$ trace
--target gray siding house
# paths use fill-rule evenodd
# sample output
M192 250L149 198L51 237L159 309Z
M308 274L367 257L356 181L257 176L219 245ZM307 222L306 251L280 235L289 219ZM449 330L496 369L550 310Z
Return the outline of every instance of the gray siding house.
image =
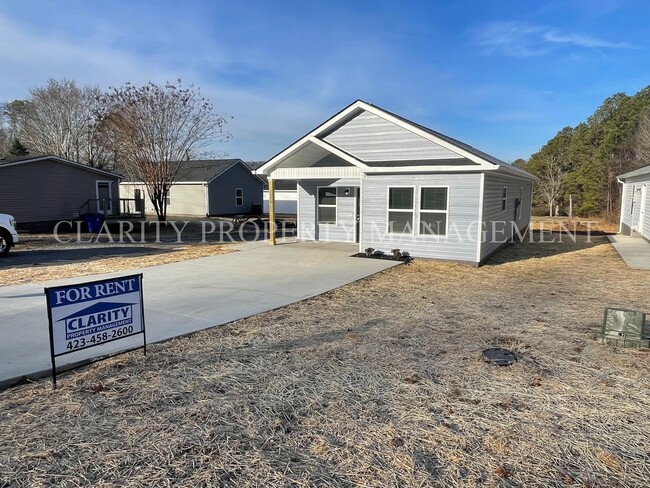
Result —
M107 216L119 212L119 183L121 176L108 171L102 170L54 156L29 156L0 160L0 213L7 213L13 215L20 225L35 223L55 223L61 220L69 220L77 217L81 214L96 211L98 201L106 201Z
M424 127L359 99L272 158L256 171L272 180L297 180L298 194L297 221L298 239L357 243L360 251L371 248L388 252L396 247L416 257L458 261L479 264L501 247L526 232L530 223L533 176L459 141Z
M252 173L251 169L240 159L224 159L220 160L196 160L183 162L178 181L169 189L167 211L168 215L206 216L248 214L252 212L254 204L262 208L264 180ZM145 197L145 212L154 213L153 205L147 196L145 187L141 182L121 181L122 194L129 198Z
M639 235L650 241L650 166L648 166L623 174L617 178L622 185L621 200L620 232L625 235Z

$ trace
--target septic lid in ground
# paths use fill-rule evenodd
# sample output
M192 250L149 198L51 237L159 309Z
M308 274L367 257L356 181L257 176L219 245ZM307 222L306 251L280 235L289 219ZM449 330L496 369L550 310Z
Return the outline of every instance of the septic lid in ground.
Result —
M489 348L484 350L482 354L485 361L496 364L500 366L508 366L512 364L517 361L516 355L512 352L508 350L501 348Z

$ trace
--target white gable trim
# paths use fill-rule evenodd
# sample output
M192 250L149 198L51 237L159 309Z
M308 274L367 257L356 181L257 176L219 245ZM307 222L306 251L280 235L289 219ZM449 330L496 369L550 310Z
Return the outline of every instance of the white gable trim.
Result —
M309 143L313 143L359 168L365 173L401 173L434 172L469 172L473 171L498 170L514 177L536 181L535 177L515 168L511 168L506 164L496 164L441 138L436 136L361 100L357 100L279 153L252 173L269 175L276 166ZM328 132L354 113L360 110L364 110L413 133L456 154L473 162L477 166L458 166L454 165L434 166L411 166L371 168L348 153L329 143L320 138L323 134Z
M326 121L304 136L279 153L255 171L256 174L269 174L270 170L279 164L289 156L304 146L308 142L313 142L309 140L314 138L318 135L336 125L342 120L361 107L362 101L356 101ZM325 149L332 151L333 146L330 146ZM357 167L359 162L355 160Z
M342 159L361 169L365 171L369 169L367 166L346 152L331 144L316 137L310 137L309 141L319 146Z

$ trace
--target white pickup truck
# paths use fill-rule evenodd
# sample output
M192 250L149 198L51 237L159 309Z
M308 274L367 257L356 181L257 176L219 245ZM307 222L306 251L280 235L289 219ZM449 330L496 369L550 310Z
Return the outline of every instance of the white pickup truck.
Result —
M0 214L0 257L5 256L14 245L19 242L19 236L17 232L16 221L11 215L5 214Z

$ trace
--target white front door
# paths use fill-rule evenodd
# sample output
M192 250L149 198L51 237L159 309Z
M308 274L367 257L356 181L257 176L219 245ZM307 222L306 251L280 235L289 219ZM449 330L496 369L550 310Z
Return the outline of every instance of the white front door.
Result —
M648 184L644 184L641 188L641 192L640 205L639 213L638 232L643 234L644 228L645 214L647 199L647 192Z
M97 212L107 215L113 215L112 187L112 181L97 181L96 184L97 206Z

